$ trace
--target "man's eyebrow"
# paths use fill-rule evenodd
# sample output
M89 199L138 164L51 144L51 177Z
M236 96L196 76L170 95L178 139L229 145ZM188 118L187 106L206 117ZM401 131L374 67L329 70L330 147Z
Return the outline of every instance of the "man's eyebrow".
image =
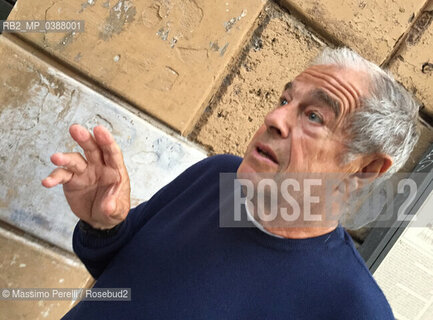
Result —
M291 89L293 84L292 84L291 80L290 82L286 83L284 87L284 91Z
M321 89L316 89L312 91L312 94L313 98L317 99L331 108L337 117L340 115L341 111L341 106L339 101L333 98L326 92Z

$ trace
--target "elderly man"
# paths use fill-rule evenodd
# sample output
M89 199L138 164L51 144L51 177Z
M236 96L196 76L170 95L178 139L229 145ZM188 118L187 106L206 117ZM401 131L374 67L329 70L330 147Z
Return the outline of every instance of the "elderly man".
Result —
M326 49L311 66L286 85L277 106L265 117L264 122L252 139L243 159L232 155L212 156L192 166L155 194L150 200L130 210L130 183L120 150L107 130L101 126L94 127L93 135L77 124L70 127L70 135L83 149L85 158L79 153L59 153L52 155L51 160L58 167L41 183L48 188L61 184L71 209L81 219L74 230L73 243L74 250L97 281L94 287L131 288L132 298L131 302L83 301L66 314L64 319L340 319L393 319L391 308L357 252L350 238L336 219L329 219L324 206L319 203L309 207L309 214L316 219L306 219L306 205L301 201L296 219L282 226L266 218L271 206L258 204L259 196L250 197L242 211L252 223L250 228L225 228L220 226L220 216L228 213L220 208L220 172L232 172L257 188L262 178L288 174L336 174L337 182L332 184L331 193L341 193L343 197L399 169L406 160L417 140L417 106L408 93L387 73L348 49ZM344 202L331 208L339 213L344 211ZM274 220L281 219L282 210ZM291 198L299 202L295 195Z

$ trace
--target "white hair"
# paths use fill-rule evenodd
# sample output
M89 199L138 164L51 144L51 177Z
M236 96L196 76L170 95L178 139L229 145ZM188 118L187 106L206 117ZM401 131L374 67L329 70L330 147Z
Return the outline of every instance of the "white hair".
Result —
M361 97L362 107L350 114L346 123L349 138L346 142L346 151L342 161L346 163L352 160L357 156L378 153L382 153L391 157L393 162L388 171L375 181L370 187L371 191L396 172L404 165L419 138L418 119L419 106L408 91L395 80L391 74L348 48L340 48L334 49L326 48L313 60L312 65L335 65L341 67L365 72L370 79L368 97ZM358 228L374 220L380 212L366 212L360 209L361 213L351 212L345 212L345 226L349 228ZM359 193L355 192L352 196L352 201L356 201L361 208L363 199L359 199Z

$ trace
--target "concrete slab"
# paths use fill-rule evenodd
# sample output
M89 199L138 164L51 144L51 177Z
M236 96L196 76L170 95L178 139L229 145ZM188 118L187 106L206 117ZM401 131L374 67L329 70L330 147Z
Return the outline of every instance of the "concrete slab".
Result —
M158 128L93 90L56 69L3 37L0 37L0 54L2 58L0 62L0 136L0 180L4 182L0 188L0 219L67 250L71 250L71 235L77 219L70 210L60 187L48 190L42 187L40 180L50 173L54 168L49 159L50 155L56 152L71 152L80 150L69 135L68 128L72 123L80 123L90 129L99 124L105 125L112 133L123 150L132 185L132 207L150 198L154 193L188 167L206 156L205 152L183 138L174 136Z
M373 0L369 1L363 0L356 1L350 0L330 0L326 1L308 0L280 0L283 4L299 12L308 19L310 23L314 24L339 42L344 44L357 51L366 58L371 60L380 65L389 55L402 35L407 31L414 19L419 13L426 1L424 0Z
M111 1L59 0L41 0L36 2L22 1L17 3L10 15L9 20L21 19L61 20L85 20L85 31L81 33L23 33L22 36L103 85L180 132L186 135L200 116L225 71L226 66L237 53L239 48L264 4L264 0L228 1L182 0L146 0L142 1L122 0Z
M36 240L23 236L4 228L0 227L0 288L2 288L2 295L4 295L4 290L10 290L13 288L80 288L89 287L93 279L82 264L72 254L68 256L54 249L44 246ZM50 319L60 319L73 305L75 301L69 300L33 300L29 301L17 300L6 300L0 299L1 319L43 320Z
M276 105L285 84L292 79L307 66L310 60L319 53L324 44L321 40L307 30L304 25L274 4L270 4L265 9L260 18L259 26L245 50L245 58L240 63L239 69L233 72L233 77L230 84L223 89L216 101L203 116L192 135L198 142L208 147L213 153L232 153L242 157L247 146L254 133L263 122L265 115Z
M414 27L411 31L397 54L390 64L390 70L395 74L397 79L407 88L412 91L415 95L425 106L425 111L433 117L433 26L433 1L431 6L424 11Z

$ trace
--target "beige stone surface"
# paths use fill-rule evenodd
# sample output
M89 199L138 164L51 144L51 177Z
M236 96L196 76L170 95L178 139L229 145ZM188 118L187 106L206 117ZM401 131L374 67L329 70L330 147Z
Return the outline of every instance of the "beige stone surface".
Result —
M433 116L433 23L433 1L432 5L423 12L420 18L395 57L390 64L390 70L395 74L397 79L407 88L424 104L426 112Z
M81 288L88 287L92 284L93 280L83 265L74 256L65 253L14 230L0 226L0 288ZM45 319L60 319L73 305L74 301L50 300L34 300L30 301L16 300L0 300L0 319L40 320Z
M187 133L200 115L231 60L238 53L238 49L265 3L261 0L231 1L179 0L145 0L141 1L129 0L106 1L100 0L49 0L31 1L19 0L10 15L8 20L21 19L56 20L60 19L75 20L85 20L85 32L53 33L24 33L20 35L61 60L137 106L182 133Z
M271 4L264 11L260 18L260 26L253 36L250 43L245 50L246 57L241 61L239 69L234 72L232 81L205 113L191 136L215 153L230 153L243 156L248 143L255 132L262 123L265 115L276 105L285 84L305 68L310 60L320 52L320 48L324 46L323 42L306 30L304 26L290 15Z
M289 8L293 8L304 16L321 31L328 34L339 42L354 49L368 59L380 64L385 60L394 48L399 39L408 29L416 16L418 15L426 0L330 0L326 1L310 0L282 0L281 2Z

